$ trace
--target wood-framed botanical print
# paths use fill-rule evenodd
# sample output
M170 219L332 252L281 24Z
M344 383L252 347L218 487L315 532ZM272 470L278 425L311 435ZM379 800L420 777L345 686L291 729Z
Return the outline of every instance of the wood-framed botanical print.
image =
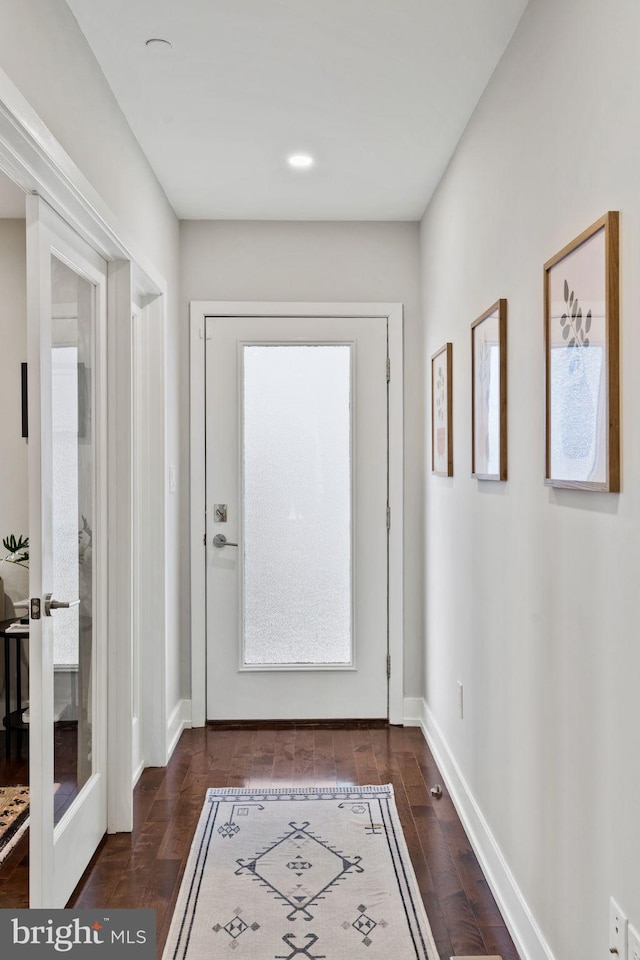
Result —
M433 475L449 477L453 475L452 412L452 343L448 342L431 357L432 405L432 471Z
M619 216L617 212L608 212L544 265L545 340L546 458L545 483L550 486L599 491L619 492L620 487L619 362Z
M500 299L471 324L472 378L472 476L480 480L492 480L505 481L507 476L507 299Z

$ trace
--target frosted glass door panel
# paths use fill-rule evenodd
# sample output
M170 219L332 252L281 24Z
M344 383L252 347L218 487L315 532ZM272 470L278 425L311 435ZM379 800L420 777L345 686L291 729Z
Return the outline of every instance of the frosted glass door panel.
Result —
M242 482L243 514L243 657L245 666L324 665L352 663L352 604L351 347L347 345L244 345L243 350Z

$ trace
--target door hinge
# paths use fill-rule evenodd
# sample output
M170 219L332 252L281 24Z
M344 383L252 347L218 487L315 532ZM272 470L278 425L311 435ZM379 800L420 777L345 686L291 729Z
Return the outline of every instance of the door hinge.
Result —
M387 678L390 678L391 674L391 658L390 654L387 654Z
M389 531L391 527L391 513L390 506L387 504L386 514L387 518L387 530Z
M206 545L206 537L207 535L205 531L203 538L203 545L207 546Z
M387 357L386 362L386 376L387 382L390 382L391 374L391 367L390 358Z

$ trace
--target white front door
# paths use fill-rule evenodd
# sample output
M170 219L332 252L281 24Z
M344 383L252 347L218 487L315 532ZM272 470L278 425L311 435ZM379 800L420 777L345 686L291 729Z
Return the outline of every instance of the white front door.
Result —
M30 643L30 906L35 907L64 907L107 828L106 727L106 557L106 423L106 263L38 197L27 197L29 427Z
M384 718L388 717L387 456L387 318L257 317L209 317L206 321L206 425L207 719L297 719Z

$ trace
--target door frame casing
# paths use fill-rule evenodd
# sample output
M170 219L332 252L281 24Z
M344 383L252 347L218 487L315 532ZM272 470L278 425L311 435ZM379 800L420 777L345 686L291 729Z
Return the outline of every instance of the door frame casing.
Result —
M391 375L388 385L388 493L391 521L388 539L388 644L391 668L389 683L389 723L403 724L403 652L404 648L403 581L404 514L403 509L403 307L402 303L213 301L191 301L190 306L190 499L191 613L191 685L192 726L204 726L206 722L206 524L205 375L205 317L345 317L386 318L388 326L388 353Z
M0 170L28 194L38 194L82 238L108 262L110 292L107 327L108 352L112 361L127 363L132 297L150 312L163 345L150 372L163 403L154 412L154 421L158 426L154 455L153 486L160 508L154 518L154 527L160 527L164 537L166 496L164 479L166 374L164 360L164 343L166 335L167 283L132 237L125 231L106 203L59 143L5 72L0 68ZM129 582L130 562L116 566L117 583L109 582L108 609L109 636L108 755L108 832L132 830L132 766L129 748L132 742L130 698L117 695L130 683L129 659L132 639L132 611L121 606L118 586ZM110 381L107 398L109 422L115 427L110 436L109 486L115 484L120 496L129 498L131 479L129 448L132 427L130 403L115 403L120 383L114 378ZM125 509L109 516L109 547L112 555L129 557L132 547ZM160 753L165 762L169 753L164 709L153 713L144 741L162 741L164 749ZM157 635L151 647L141 653L163 665L147 683L155 683L155 702L165 704L164 656L158 656ZM145 558L155 571L153 603L164 594L166 575L164 556L158 554ZM123 329L116 346L110 334L120 325ZM145 744L145 761L150 764L152 751ZM162 615L162 634L164 644L165 619Z

